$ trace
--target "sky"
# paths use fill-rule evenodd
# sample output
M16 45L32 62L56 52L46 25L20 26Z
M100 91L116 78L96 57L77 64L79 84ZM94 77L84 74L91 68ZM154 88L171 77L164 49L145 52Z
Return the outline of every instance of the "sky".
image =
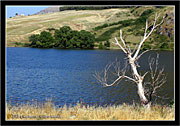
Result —
M7 18L15 16L16 13L21 14L27 15L30 14L30 15L38 12L44 9L50 7L48 6L6 6L6 18Z

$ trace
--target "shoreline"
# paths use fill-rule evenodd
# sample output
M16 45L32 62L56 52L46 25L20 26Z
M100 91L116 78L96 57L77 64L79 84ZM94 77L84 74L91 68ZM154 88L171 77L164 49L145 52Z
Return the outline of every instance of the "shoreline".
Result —
M70 49L65 49L55 48L32 48L34 49L52 49L65 50L117 50L121 51L121 49L120 48L116 48L102 49L97 48L89 49L74 49L76 48L72 49L74 48ZM148 51L166 51L175 52L174 48L172 51L171 49L167 50L166 48L166 50L162 49L162 50L155 49L152 49ZM31 48L33 47L20 47L8 46L4 47L7 48ZM141 51L143 51L142 48Z
M66 50L122 50L120 48L116 48L112 47L114 48L102 49L97 48L89 49L75 49L77 48L68 49L54 48L34 48L37 49L53 49ZM170 52L174 51L173 52L176 50L172 49L174 50L170 49L169 50L165 49L167 50L162 49L162 50L155 49L152 49L148 51L172 51ZM31 48L33 47L28 47L16 46L18 47L12 46L5 46L5 48L9 48L7 47L14 48L14 47L17 48ZM142 49L141 50L142 52Z

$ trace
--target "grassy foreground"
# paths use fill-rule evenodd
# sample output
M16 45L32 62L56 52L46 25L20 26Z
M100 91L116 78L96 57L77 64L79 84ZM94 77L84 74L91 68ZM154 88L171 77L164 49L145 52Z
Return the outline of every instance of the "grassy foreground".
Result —
M146 110L146 109L140 106L127 105L125 104L117 106L100 107L90 106L83 106L80 104L75 105L77 106L71 107L67 107L66 105L61 108L56 107L52 102L49 101L43 104L24 104L16 106L12 106L9 104L6 105L6 120L174 120L175 118L174 111L174 107L163 107L158 105L152 106L150 110Z

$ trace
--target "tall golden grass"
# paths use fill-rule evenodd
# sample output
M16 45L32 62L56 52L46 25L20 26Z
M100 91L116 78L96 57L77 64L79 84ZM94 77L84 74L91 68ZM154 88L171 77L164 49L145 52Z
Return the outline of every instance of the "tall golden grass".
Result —
M173 120L175 119L174 114L175 107L168 107L157 105L152 106L150 110L148 110L141 106L137 106L129 105L125 104L117 106L98 107L94 106L82 106L82 104L77 103L77 105L72 107L73 106L67 107L65 104L64 106L60 108L55 106L51 101L47 101L46 103L42 104L23 104L16 106L11 106L11 104L6 104L6 120Z

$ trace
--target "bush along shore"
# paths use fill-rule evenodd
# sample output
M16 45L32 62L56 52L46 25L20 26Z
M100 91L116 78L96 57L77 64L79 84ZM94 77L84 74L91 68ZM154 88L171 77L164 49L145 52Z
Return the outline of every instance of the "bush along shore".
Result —
M73 30L68 26L64 26L59 29L49 29L48 28L49 32L45 31L43 31L39 34L30 35L29 40L31 42L29 45L30 47L39 48L55 48L68 49L77 48L86 49L90 49L94 48L94 46L95 36L89 32L84 30L79 31Z
M24 104L12 106L10 103L6 105L6 120L174 120L175 118L175 109L174 105L172 106L168 106L154 105L148 110L145 108L139 105L128 105L124 103L125 104L114 106L116 105L110 105L105 107L99 106L95 106L86 105L79 103L78 102L75 106L71 106L63 105L65 106L59 108L52 103L50 99L48 101L42 104L41 103L31 104Z

